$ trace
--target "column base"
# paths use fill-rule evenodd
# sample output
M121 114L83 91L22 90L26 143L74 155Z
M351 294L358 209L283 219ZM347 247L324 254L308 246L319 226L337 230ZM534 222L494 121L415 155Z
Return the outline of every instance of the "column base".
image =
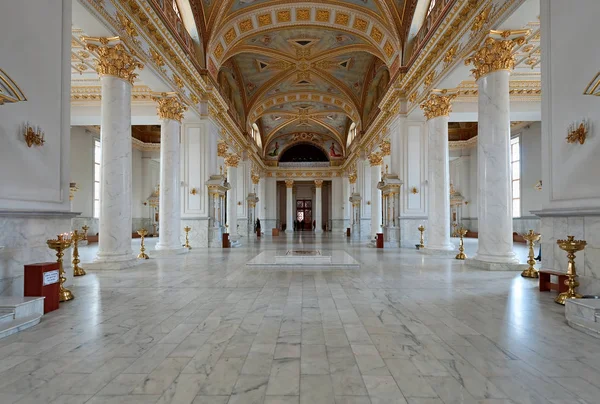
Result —
M111 258L97 257L93 262L89 263L82 263L82 266L87 270L120 270L132 268L138 266L146 261L142 259L138 259L133 255L124 259L120 259L116 260Z
M285 231L286 234L293 234L294 232L293 230L287 229Z
M317 229L319 228L315 229L315 234L321 234L325 232L321 229Z
M441 257L454 258L456 255L456 251L454 247L448 248L449 247L441 248L434 248L426 246L425 248L421 248L417 251L421 254Z
M187 254L189 251L189 249L185 247L167 248L169 247L162 248L158 248L158 244L155 250L151 251L149 251L151 256L160 257Z
M465 260L466 265L474 268L486 270L491 271L518 271L520 272L528 268L528 264L520 264L515 258L514 262L495 262L485 261L477 258L477 257Z

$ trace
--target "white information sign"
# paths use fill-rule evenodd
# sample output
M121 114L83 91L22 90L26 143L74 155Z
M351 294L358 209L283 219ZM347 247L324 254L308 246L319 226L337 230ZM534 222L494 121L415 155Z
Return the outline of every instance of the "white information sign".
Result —
M52 271L44 272L43 277L43 286L44 286L56 283L59 281L59 270L56 270Z

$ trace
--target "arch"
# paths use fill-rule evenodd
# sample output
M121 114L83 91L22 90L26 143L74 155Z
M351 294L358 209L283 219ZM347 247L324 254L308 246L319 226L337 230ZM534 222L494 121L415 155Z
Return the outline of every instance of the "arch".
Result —
M274 135L280 130L299 120L299 118L295 118L283 123L277 127L273 129L270 133L266 135L265 142L263 142L267 145L271 143L271 141L278 137L285 135L285 134L278 135ZM313 118L308 118L308 120L321 126L327 130L331 133L330 137L334 138L344 148L344 143L342 139L342 135L337 132L334 128L332 128L323 122L317 120Z
M314 150L318 152L317 159L315 160L308 160L306 161L329 162L330 160L328 154L321 146L315 143L309 142L297 142L287 146L280 152L278 162L288 162L284 159L292 157L290 155L291 151L298 148L304 148L303 154L310 150ZM294 161L293 159L288 161Z

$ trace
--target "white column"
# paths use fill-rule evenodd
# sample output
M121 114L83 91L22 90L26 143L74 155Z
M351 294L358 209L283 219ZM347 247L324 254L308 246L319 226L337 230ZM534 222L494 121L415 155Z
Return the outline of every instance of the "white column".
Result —
M227 223L230 240L235 241L238 239L237 228L237 169L240 157L235 154L230 154L224 159L227 167L227 180L231 187L227 192Z
M294 221L293 206L294 203L293 198L293 188L294 180L285 180L286 188L286 228L285 233L293 233L293 225Z
M381 191L376 187L381 180L381 172L382 156L378 153L372 153L369 157L371 168L371 238L375 238L377 234L382 232L381 224L382 222L382 198Z
M315 212L315 223L316 221L315 229L315 233L319 234L323 233L322 226L322 190L323 180L318 179L314 181L315 183L315 206L314 204Z
M428 225L428 240L427 249L453 250L454 248L450 238L450 212L449 177L448 115L445 115L432 118L428 120L428 148L429 152L428 171Z
M509 78L509 71L502 70L493 72L480 78L478 82L479 93L478 144L478 175L478 224L479 240L477 253L475 259L483 261L501 263L518 263L513 250L512 195L511 189L510 152Z
M474 65L473 73L478 83L478 144L477 149L478 159L478 250L474 260L490 264L514 264L519 262L513 251L512 200L510 162L510 117L509 76L514 64L513 48L525 42L525 31L510 31L500 32L494 31L484 42L484 45L465 61Z
M185 253L189 250L183 247L180 239L181 229L181 208L180 201L181 197L180 176L180 132L181 128L180 121L185 108L177 98L173 97L156 98L158 102L158 114L162 121L161 130L160 171L160 200L159 223L159 241L156 246L156 250L175 253Z

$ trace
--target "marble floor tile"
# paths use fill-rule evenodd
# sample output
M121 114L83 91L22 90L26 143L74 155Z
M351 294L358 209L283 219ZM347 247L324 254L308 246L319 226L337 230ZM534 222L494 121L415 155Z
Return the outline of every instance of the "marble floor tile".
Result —
M66 403L305 404L373 404L394 403L429 404L600 404L600 342L565 325L564 309L553 302L554 293L539 293L536 282L520 278L519 273L478 271L452 259L423 256L410 249L371 250L362 243L327 234L243 240L244 246L230 250L196 248L184 257L151 259L134 268L122 271L89 271L86 276L72 280L76 299L43 317L39 325L0 340L0 403ZM361 265L360 270L311 271L257 270L244 265L262 251L291 247L347 250ZM80 248L83 257L93 257L97 246L91 245Z

